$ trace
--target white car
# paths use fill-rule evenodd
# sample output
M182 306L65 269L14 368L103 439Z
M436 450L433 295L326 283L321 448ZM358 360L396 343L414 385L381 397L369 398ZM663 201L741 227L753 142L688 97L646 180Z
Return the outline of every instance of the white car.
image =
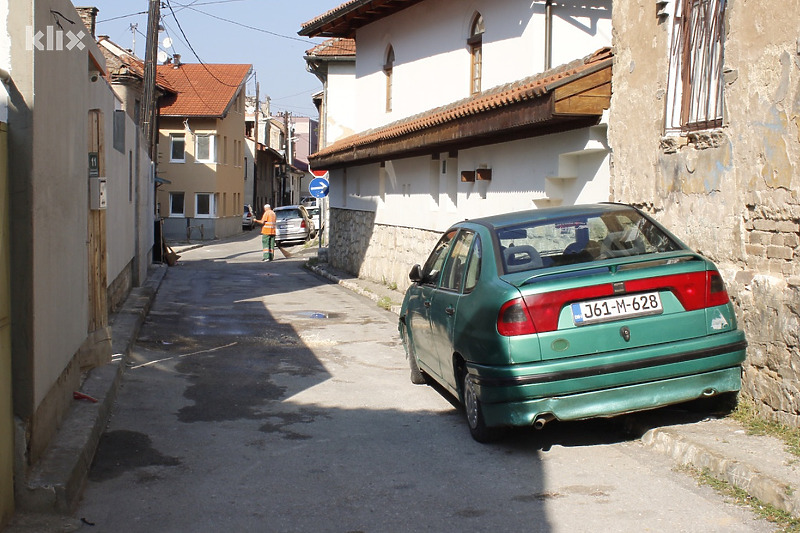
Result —
M301 205L290 205L290 206L275 207L276 219L276 243L281 243L287 241L308 241L316 234L314 223L305 208Z
M254 227L256 218L253 211L251 206L246 204L243 211L242 218L242 225L243 229L252 230Z

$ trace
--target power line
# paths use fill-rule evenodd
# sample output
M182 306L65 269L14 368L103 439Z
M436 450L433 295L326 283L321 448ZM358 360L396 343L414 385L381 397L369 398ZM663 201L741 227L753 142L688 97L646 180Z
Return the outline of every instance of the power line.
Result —
M172 16L176 23L180 32L184 39L186 44L192 52L198 61L211 76L219 83L227 87L240 87L246 84L249 78L238 84L234 85L229 84L219 79L207 66L201 59L191 44L182 27L173 9L169 0L166 0L166 4L172 15Z
M190 8L194 5L201 5L199 6L207 5L222 4L227 3L245 1L243 0L217 0L199 3L199 0L196 0L190 4L176 4L183 8ZM117 20L134 16L147 15L149 11L139 11L141 12L136 12L118 16L96 21L96 23L102 23Z
M303 39L278 33L248 25L232 20L221 17L195 8L190 5L185 5L186 8L212 18L233 24L244 28L282 38L296 41L308 44L314 42L307 39Z

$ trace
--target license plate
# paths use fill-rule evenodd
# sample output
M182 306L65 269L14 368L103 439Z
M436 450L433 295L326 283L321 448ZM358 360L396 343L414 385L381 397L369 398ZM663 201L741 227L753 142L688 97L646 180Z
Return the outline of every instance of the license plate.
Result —
M574 325L584 325L594 323L617 320L621 318L659 314L663 312L662 305L658 291L639 294L620 296L575 303L571 305Z

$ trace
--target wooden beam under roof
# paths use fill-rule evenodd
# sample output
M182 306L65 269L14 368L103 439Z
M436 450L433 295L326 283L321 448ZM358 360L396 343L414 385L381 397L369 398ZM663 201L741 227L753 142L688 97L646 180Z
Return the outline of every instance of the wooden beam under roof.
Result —
M354 38L357 29L414 5L423 0L355 0L342 5L304 24L298 34L309 37L339 37Z

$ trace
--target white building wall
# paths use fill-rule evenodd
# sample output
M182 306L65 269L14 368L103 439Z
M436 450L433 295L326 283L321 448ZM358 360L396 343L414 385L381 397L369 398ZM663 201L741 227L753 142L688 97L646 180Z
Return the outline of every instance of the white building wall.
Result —
M487 89L543 72L545 68L545 15L543 2L503 2L480 0L465 3L453 0L423 2L360 29L357 34L358 41L355 87L356 102L356 130L363 131L462 99L470 96L470 57L467 40L474 13L480 12L484 19L482 89ZM553 6L553 26L552 67L586 56L611 43L611 0L598 0L590 5ZM383 69L390 43L394 51L392 112L385 111L386 78Z
M0 0L0 17L2 32L0 35L0 68L8 72L11 68L11 59L10 52L11 41L6 29L8 14L8 0ZM0 122L4 123L8 123L8 93L5 84L0 83Z
M328 68L327 89L326 93L327 115L326 129L324 131L326 138L320 142L322 147L357 133L355 116L356 117L355 79L354 74L355 66L353 62L340 63L330 62Z
M565 204L605 201L609 199L609 178L608 151L602 150L585 152L591 133L586 129L469 149L460 151L457 158L449 158L447 153L440 154L439 161L426 156L385 162L385 166L373 164L332 171L332 179L336 184L330 196L330 207L376 212L375 223L442 231L458 220L540 207L549 204L546 198L558 198ZM492 169L492 181L461 182L461 170L473 170L480 167Z
M35 368L34 383L34 405L39 405L86 338L89 313L87 278L88 266L87 236L88 220L88 189L87 168L88 110L94 108L90 99L86 51L78 51L76 46L73 50L21 52L33 68L32 77L28 80L14 76L15 84L26 86L23 94L29 95L33 124L31 137L33 141L32 188L34 192L30 208L35 213L31 236L34 262L32 276L35 281L32 308ZM66 13L75 13L68 1L53 0L44 5L38 2L30 20L37 31L54 23L50 9ZM25 44L24 23L15 42L21 49ZM51 80L59 80L55 86Z
M125 270L137 254L143 254L142 265L136 264L136 268L144 267L145 271L134 273L141 281L146 275L147 251L153 247L152 186L150 180L150 161L141 142L136 143L140 131L129 116L125 114L125 138L124 149L121 153L114 146L114 110L123 110L122 103L102 79L90 85L90 96L92 107L104 110L104 127L108 208L106 216L107 277L110 285ZM137 219L136 209L141 210Z

